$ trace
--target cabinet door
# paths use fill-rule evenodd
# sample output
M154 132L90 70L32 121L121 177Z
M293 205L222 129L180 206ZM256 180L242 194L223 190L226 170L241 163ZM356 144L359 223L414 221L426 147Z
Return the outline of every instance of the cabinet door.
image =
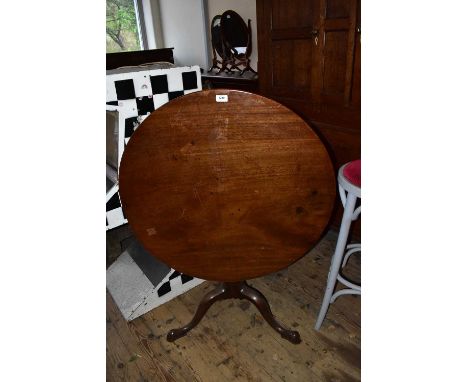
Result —
M357 0L321 0L320 21L320 74L317 76L320 81L320 100L321 104L325 104L348 107L352 102L352 90L357 91L356 86L360 80L360 74L355 72L355 43L360 41L356 41L356 27L357 11L358 7ZM358 74L357 82L352 80ZM358 54L360 55L360 46ZM353 82L355 86L353 90Z
M356 32L354 44L355 44L354 51L353 76L352 80L351 97L351 105L356 108L360 108L361 96L361 8L360 10L361 1L357 0L357 5L356 26L355 28Z
M270 96L296 100L308 103L312 110L330 111L337 112L336 107L347 108L351 105L357 105L360 97L360 46L357 21L360 0L355 0L257 0L257 18L259 46L259 77L261 91Z
M320 8L320 1L288 0L257 0L257 18L259 45L259 78L262 91L268 95L312 101L317 101L318 92L316 75L318 75L320 46L319 42Z

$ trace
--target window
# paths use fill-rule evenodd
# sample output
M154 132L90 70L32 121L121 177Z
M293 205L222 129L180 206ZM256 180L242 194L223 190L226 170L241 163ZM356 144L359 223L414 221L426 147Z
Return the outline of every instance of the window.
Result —
M146 41L144 30L143 19L141 9L141 2L134 0L106 0L106 52L109 53L127 51L133 51L145 49Z

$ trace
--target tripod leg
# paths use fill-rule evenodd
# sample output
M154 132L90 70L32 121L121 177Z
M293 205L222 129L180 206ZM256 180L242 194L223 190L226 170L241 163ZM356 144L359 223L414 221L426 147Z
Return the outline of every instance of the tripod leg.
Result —
M200 303L194 316L192 320L188 324L181 328L175 329L170 330L167 336L167 341L172 342L184 336L199 323L213 303L217 301L226 297L226 289L224 284L222 284L216 288L205 295Z
M248 300L254 304L260 312L264 318L274 330L278 332L282 337L286 339L292 343L297 344L301 342L300 334L296 331L290 330L284 327L273 315L270 308L268 302L262 293L256 289L244 283L240 293L241 293L242 297Z

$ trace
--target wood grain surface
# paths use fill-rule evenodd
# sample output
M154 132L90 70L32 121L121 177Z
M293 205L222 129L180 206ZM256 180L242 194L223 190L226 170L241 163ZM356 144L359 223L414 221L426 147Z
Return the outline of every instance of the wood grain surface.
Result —
M125 213L137 238L148 251L178 271L204 279L233 282L254 278L285 268L303 256L319 239L330 217L335 195L335 178L331 161L321 141L310 127L294 112L274 101L255 94L235 90L217 89L194 93L175 99L153 112L134 133L124 152L120 169L120 194ZM215 95L228 95L228 103L216 102Z

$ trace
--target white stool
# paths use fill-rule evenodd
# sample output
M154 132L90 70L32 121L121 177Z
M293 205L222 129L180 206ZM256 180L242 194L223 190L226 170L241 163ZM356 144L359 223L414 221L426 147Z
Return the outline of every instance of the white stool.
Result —
M340 275L339 270L345 266L351 254L361 251L361 244L352 244L346 245L350 228L351 222L357 219L360 214L361 207L355 208L356 204L357 198L361 198L361 161L357 160L344 165L339 169L338 178L339 192L342 203L344 207L344 211L339 234L335 251L331 262L324 299L314 329L319 330L327 312L329 305L335 301L339 296L347 294L361 294L361 287L347 280ZM333 293L337 280L347 287Z

